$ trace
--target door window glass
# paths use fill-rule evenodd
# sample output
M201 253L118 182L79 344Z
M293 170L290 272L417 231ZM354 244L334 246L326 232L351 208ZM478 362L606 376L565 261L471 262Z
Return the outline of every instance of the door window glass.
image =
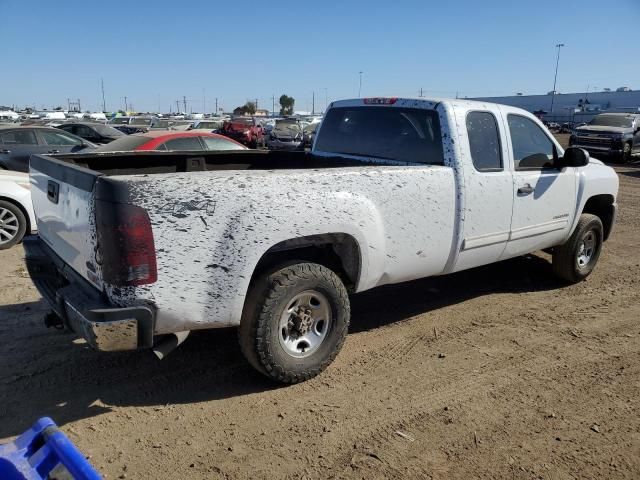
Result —
M467 114L466 123L470 150L473 163L476 169L480 171L491 171L502 170L502 166L501 148L497 123L494 115L488 112L471 112Z
M37 145L37 140L35 135L33 131L27 130L19 130L3 133L0 137L3 144L8 145Z
M80 139L77 139L69 135L62 132L58 132L43 130L39 133L41 133L47 145L64 146L68 146L81 145L82 143Z
M508 122L512 143L513 153L516 170L537 170L554 167L554 158L556 155L555 145L551 140L537 124L530 119L522 116L510 114L508 116Z

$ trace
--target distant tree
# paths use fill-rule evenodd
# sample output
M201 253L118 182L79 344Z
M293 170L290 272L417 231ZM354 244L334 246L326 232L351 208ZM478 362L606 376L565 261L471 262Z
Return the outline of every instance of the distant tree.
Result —
M233 110L234 115L254 115L256 112L256 106L254 102L250 102L248 101L242 106L238 107Z
M280 115L284 116L293 114L294 110L295 99L285 94L284 94L279 98L279 102L281 107L280 111Z
M62 109L62 107L60 106L58 106L54 108L54 111L61 111Z

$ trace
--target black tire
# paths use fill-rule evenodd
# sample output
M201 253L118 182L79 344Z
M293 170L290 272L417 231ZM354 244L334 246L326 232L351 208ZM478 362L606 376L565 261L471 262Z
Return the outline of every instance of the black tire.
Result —
M252 366L265 375L282 383L293 384L312 378L322 372L335 358L341 349L347 335L350 318L350 305L347 291L339 277L331 270L321 265L313 263L295 263L291 265L281 265L259 276L253 283L248 293L239 330L239 342L244 355ZM295 356L283 346L284 331L281 327L281 321L286 316L285 311L298 296L307 294L313 292L321 297L330 315L324 326L325 330L323 339L314 349L309 345L310 352L301 351L302 358ZM314 320L315 325L321 324L322 320ZM295 315L291 313L289 323Z
M626 164L632 161L632 146L631 142L626 142L623 146L623 151L621 155L621 162Z
M0 233L0 250L8 249L21 241L26 233L27 225L27 221L21 209L14 204L0 199L0 218Z
M602 249L603 239L603 228L601 220L597 216L590 214L582 214L572 235L565 244L555 247L553 251L552 265L555 274L562 279L570 283L576 283L582 281L592 272L596 265ZM593 238L593 246L590 255L580 255L588 244L590 238Z

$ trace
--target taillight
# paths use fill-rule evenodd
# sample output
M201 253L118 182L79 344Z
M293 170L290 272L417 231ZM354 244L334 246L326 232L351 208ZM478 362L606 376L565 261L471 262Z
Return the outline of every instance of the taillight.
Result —
M103 279L106 283L117 286L133 286L154 283L157 279L157 269L155 248L152 227L146 210L138 206L96 200L96 216L98 239L96 258L100 258L102 267Z

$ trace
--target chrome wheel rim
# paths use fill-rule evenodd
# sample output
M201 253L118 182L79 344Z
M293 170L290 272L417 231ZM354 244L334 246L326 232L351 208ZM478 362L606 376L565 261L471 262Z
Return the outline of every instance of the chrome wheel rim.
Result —
M5 208L0 207L0 245L5 244L9 242L14 239L17 234L19 230L19 223L18 219L14 213L9 210Z
M330 304L326 296L316 290L306 290L294 296L287 304L280 318L278 336L280 344L286 353L297 358L306 358L315 352L325 340L331 327L332 317Z
M583 237L581 241L578 249L577 258L577 263L579 268L585 268L591 261L594 255L596 248L596 235L594 231L590 229Z

